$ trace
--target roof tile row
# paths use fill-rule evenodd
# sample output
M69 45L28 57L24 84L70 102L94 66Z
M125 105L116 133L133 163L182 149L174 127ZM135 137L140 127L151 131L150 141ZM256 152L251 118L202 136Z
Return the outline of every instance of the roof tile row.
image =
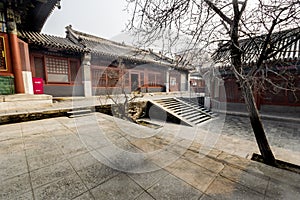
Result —
M68 51L84 53L85 52L91 52L92 54L109 57L120 58L127 60L138 62L150 63L154 63L168 67L175 67L173 60L171 59L155 53L151 51L148 51L127 45L108 40L74 30L70 26L66 27L67 31L67 35L65 38L29 31L19 31L19 37L29 43L34 45L62 50L68 50Z
M270 48L272 48L272 51L266 61L280 60L289 59L300 59L300 28L295 28L297 29L292 29L275 33L271 37L271 41L269 44ZM262 50L262 46L265 40L266 35L262 35L254 38L246 39L240 41L240 49L245 53L242 53L244 63L255 63L260 55ZM220 48L216 51L213 57L216 62L225 64L230 64L230 57L229 42Z

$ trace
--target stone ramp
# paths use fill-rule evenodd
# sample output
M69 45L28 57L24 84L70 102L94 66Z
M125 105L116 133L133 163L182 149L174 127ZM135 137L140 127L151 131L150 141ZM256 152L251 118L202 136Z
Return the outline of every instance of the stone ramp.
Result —
M165 99L150 100L151 103L156 106L182 121L184 123L190 126L196 126L214 117L210 111L203 109L200 108L192 104L190 104L185 101L181 99L175 98L163 98Z

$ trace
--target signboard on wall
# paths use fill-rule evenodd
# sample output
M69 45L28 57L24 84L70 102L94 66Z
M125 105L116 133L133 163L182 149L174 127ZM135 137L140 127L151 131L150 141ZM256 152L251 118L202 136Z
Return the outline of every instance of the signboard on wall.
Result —
M0 36L0 71L7 71L6 55L5 46L5 40L3 36Z

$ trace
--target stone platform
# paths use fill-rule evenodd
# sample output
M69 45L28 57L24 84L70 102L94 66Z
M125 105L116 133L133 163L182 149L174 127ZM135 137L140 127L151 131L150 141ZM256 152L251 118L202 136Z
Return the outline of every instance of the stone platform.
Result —
M24 94L16 94L14 95L10 95L0 96L0 110L13 110L24 109L24 108L36 106L36 107L47 106L51 106L52 104L52 96L50 95L42 94L38 95Z

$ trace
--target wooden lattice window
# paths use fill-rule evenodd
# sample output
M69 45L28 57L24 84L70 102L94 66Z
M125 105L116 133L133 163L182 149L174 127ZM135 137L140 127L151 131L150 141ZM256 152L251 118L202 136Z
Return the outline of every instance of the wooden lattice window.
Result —
M120 71L119 69L101 68L93 68L92 71L92 83L93 87L116 87L119 82L120 75Z
M0 32L7 32L6 20L4 11L0 11Z
M92 72L92 83L93 87L106 87L106 75L104 71L104 69L93 69Z
M47 76L48 82L69 82L69 71L68 60L66 59L61 59L49 57L46 58L46 62Z
M158 73L149 73L148 76L148 82L149 86L158 86L162 84L162 75Z

